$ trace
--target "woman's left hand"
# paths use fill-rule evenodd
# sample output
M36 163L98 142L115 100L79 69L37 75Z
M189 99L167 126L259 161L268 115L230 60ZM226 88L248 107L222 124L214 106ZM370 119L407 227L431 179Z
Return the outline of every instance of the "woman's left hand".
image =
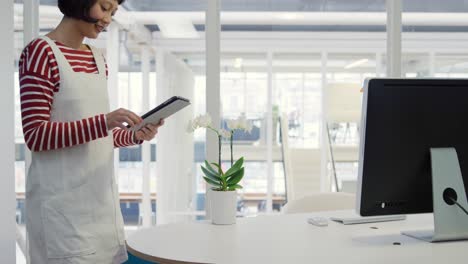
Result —
M147 124L135 133L135 139L138 140L142 140L149 141L153 139L158 132L158 128L164 124L164 120L161 120L158 125L151 124Z

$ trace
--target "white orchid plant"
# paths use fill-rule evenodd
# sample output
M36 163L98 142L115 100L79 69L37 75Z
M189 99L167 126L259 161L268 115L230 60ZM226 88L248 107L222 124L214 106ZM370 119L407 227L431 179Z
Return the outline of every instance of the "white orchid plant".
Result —
M228 130L224 129L218 129L213 128L211 118L209 114L208 114L198 116L192 120L190 120L187 128L188 132L193 132L199 128L205 128L214 132L215 132L218 137L218 147L219 151L218 159L218 163L211 162L211 164L206 160L201 167L205 181L211 185L213 185L212 190L219 191L234 191L243 187L239 183L242 179L244 175L244 169L243 165L244 159L243 157L239 158L234 164L233 155L233 137L236 130L241 130L250 133L252 129L252 125L247 120L244 116L242 116L235 120L231 120L227 121L227 126ZM223 138L230 140L231 167L226 171L224 172L221 165L221 147Z

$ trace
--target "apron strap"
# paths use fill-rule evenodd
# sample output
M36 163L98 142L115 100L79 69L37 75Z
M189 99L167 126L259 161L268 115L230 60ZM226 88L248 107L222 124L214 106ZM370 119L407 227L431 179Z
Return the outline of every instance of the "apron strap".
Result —
M96 63L98 68L99 74L99 75L103 76L102 75L106 78L107 78L106 73L105 63L104 58L102 53L94 47L90 45L87 46L90 47L90 48L92 52Z
M38 38L45 40L48 43L52 50L56 59L58 66L60 70L58 71L60 72L63 70L68 70L66 71L74 72L71 66L65 57L65 56L58 47L53 40L48 37L44 35Z

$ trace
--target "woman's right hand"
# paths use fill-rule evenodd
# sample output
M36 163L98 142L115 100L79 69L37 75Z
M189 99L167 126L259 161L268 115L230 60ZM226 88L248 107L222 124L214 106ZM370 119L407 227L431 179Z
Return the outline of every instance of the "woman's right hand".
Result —
M117 127L119 127L123 129L127 129L126 125L124 125L124 122L128 124L131 127L142 122L142 118L137 115L134 113L126 109L121 108L114 111L107 114L106 113L107 126L108 130L111 130Z

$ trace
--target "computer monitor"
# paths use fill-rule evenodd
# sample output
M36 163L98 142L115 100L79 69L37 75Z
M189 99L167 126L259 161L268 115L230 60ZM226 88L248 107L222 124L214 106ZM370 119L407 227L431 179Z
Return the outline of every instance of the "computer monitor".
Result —
M458 161L463 179L462 190L468 190L468 80L458 79L368 79L364 86L359 163L359 170L357 192L357 212L363 216L426 213L433 212L433 203L441 197L433 201L432 170L434 166L431 160L431 149L442 148L454 148L458 157ZM457 194L460 201L466 202L466 192ZM453 210L459 211L462 209L454 207ZM456 212L457 216L464 213ZM464 221L468 222L468 215Z

